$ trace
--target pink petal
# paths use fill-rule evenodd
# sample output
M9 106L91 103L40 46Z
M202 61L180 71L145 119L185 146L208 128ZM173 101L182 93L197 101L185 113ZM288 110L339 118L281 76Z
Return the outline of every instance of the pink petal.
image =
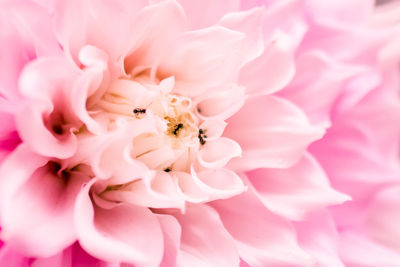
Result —
M17 99L19 94L17 89L18 87L18 79L21 71L24 65L33 57L33 53L30 47L25 45L24 44L20 37L15 34L2 34L0 37L0 56L2 60L0 62L0 71L2 74L0 81L0 95L8 99Z
M30 264L29 258L19 253L19 251L14 249L10 246L6 245L1 248L0 253L0 263L2 266L13 267L30 267L29 262Z
M317 124L326 125L330 124L332 108L344 88L344 83L357 74L365 70L365 68L357 65L344 64L333 59L326 54L320 51L312 51L301 55L297 58L296 63L297 68L295 77L291 83L286 88L279 92L280 95L290 100L294 103L301 107L313 123ZM368 79L367 83L365 84L357 84L357 88L353 94L359 94L368 90L359 90L362 88L371 88L365 85L372 82ZM315 101L313 97L319 95L319 101Z
M351 231L343 231L340 236L340 241L339 248L340 256L346 267L347 266L356 266L371 267L380 266L395 267L400 265L400 258L398 254L391 250L377 243L360 233Z
M328 178L322 169L313 157L308 154L289 169L260 169L248 173L249 180L263 204L272 211L293 220L301 219L307 212L313 211L324 208L329 205L340 204L347 200L350 200L350 197L336 191L330 187Z
M283 40L275 39L265 46L263 54L243 67L240 74L239 81L240 84L245 86L248 94L270 94L280 90L290 82L294 75L295 70L294 67L294 61L292 53L289 48L285 45Z
M245 40L245 35L219 26L216 26L204 29L186 32L177 40L177 44L174 49L163 61L160 65L160 75L163 77L175 76L176 82L176 86L173 92L188 96L195 96L212 88L226 84L230 81L234 81L239 68L238 64L241 56L239 52Z
M73 81L76 77L78 70L68 61L61 58L46 58L35 62L26 67L21 75L20 82L21 93L28 99L26 104L24 104L16 114L16 122L18 130L22 140L26 143L36 152L42 155L61 158L70 157L76 151L77 141L75 137L71 132L74 123L76 123L76 119L71 110L68 95ZM62 127L62 133L58 133L53 127ZM74 126L78 127L79 124Z
M371 0L358 0L350 2L343 0L328 0L323 3L317 0L312 0L308 2L308 6L313 15L320 21L328 24L332 23L335 24L346 23L353 24L363 22L366 20L373 11L375 1ZM359 11L355 14L350 10L354 10L355 8Z
M219 119L215 118L211 118L213 119L207 119L203 122L201 124L199 128L199 129L203 129L207 136L207 141L215 140L221 136L227 124L224 120ZM0 115L1 117L1 113Z
M296 236L293 228L289 222L273 214L260 203L251 191L227 200L219 200L212 203L212 205L218 212L225 227L235 240L236 247L237 247L241 258L247 262L250 266L258 267L267 266L288 266L295 265L306 266L310 264L310 260L306 254L300 249L296 242Z
M30 1L10 1L11 3L6 6L8 18L12 25L16 25L18 29L19 35L27 41L26 44L30 44L32 48L37 56L50 56L61 55L62 52L53 32L52 25L52 17L50 13L42 7Z
M27 255L34 256L48 257L60 251L76 240L73 224L73 205L81 185L88 177L84 174L73 172L57 174L58 170L52 162L47 163L45 158L33 154L22 145L3 163L1 171L2 187L6 191L2 193L1 214L2 235L5 240ZM28 165L21 171L22 162ZM25 220L28 215L30 220Z
M101 127L89 114L88 107L92 107L92 103L99 100L103 94L105 89L107 89L109 78L109 74L107 70L107 63L108 57L104 51L88 45L82 48L79 53L79 57L80 63L84 65L84 69L79 76L75 80L70 89L70 94L69 99L72 111L85 125L90 132L99 134L104 131Z
M49 267L47 266L56 267L64 267L85 266L108 267L115 267L109 263L103 262L93 257L88 254L81 248L76 241L74 244L63 251L55 255L48 258L42 258L30 259L32 262L31 267Z
M345 266L338 255L338 248L339 242L337 230L333 220L328 212L323 211L315 213L309 215L304 221L298 222L295 224L298 236L298 241L300 245L307 253L313 257L317 265L317 266L336 267L343 267Z
M202 203L208 201L209 197L209 193L206 189L202 189L202 183L198 184L198 178L197 180L193 179L192 175L189 174L185 172L173 172L173 176L177 179L178 189L178 193L182 195L185 199L186 201L194 203Z
M145 132L151 132L155 124L151 118L145 118L140 121L132 121L128 122L123 120L116 124L115 130L100 135L82 134L80 136L78 150L73 157L65 161L68 166L72 166L76 164L83 163L90 165L98 178L104 179L111 178L110 183L119 184L127 183L142 177L149 170L144 163L134 159L132 155L132 141L135 135L139 135ZM149 120L148 124L145 120Z
M197 29L206 27L217 23L220 18L227 13L239 10L239 0L227 0L222 2L218 1L210 0L177 0L183 7L189 19L190 25L192 29Z
M233 84L226 87L227 88L220 87L216 90L209 90L207 91L196 99L197 110L199 117L205 120L210 119L210 118L215 119L224 120L230 117L238 111L243 105L246 99L245 94L247 88Z
M205 192L207 192L211 198L208 200L223 198L221 199L228 198L241 193L245 191L246 189L240 177L234 172L228 169L222 169L207 169L202 171L196 174L192 168L192 175L193 179L199 188Z
M247 170L259 168L283 168L291 166L298 161L309 144L318 139L323 135L324 131L320 128L311 126L303 112L291 103L283 99L272 96L263 96L248 99L244 106L239 112L229 119L224 135L238 142L242 148L243 153L241 158L233 159L229 164L230 167L237 170Z
M400 186L396 185L380 191L374 199L371 204L368 208L366 219L366 228L369 233L374 239L387 246L395 250L400 251L400 232L398 228L398 224L399 218L398 210L400 207Z
M221 137L217 139L208 141L204 144L200 150L198 158L199 162L203 167L208 168L222 168L233 158L241 156L242 152L241 147L234 141L228 138Z
M214 210L207 206L201 205L196 205L188 208L185 214L180 214L176 213L175 216L182 227L181 246L178 253L177 266L181 267L186 266L200 267L203 266L239 266L239 255L238 255L232 238L225 229L220 220L217 213Z
M177 220L173 216L167 215L157 215L164 235L164 255L160 267L165 267L176 266L177 254L180 246L181 232L181 228Z
M110 58L115 60L123 55L126 51L128 47L130 38L129 31L133 16L140 10L142 1L135 1L138 6L125 4L121 1L112 1L112 2L101 0L95 3L87 0L74 0L70 1L57 1L55 7L55 17L56 33L59 40L66 51L70 52L73 59L77 62L78 54L83 45L90 44L105 51Z
M136 181L120 190L111 190L103 193L102 196L107 199L119 202L121 201L144 207L159 208L175 208L183 210L185 203L184 198L177 194L177 185L173 177L169 174L163 171L155 171L151 172L149 171L143 178L143 180Z
M246 34L246 40L243 47L241 52L243 56L243 64L244 64L254 59L262 54L264 50L264 42L262 32L262 20L265 9L261 8L254 8L252 10L226 14L219 22L220 25L232 30L240 32Z
M163 246L163 238L159 223L156 216L148 209L128 204L122 204L110 209L99 208L96 204L92 203L89 194L89 189L96 180L94 179L83 188L78 196L75 207L75 222L78 238L81 245L88 253L99 259L110 262L124 262L132 264L136 266L155 266L159 264L162 258Z
M141 10L133 22L133 26L130 35L130 52L125 59L125 70L129 73L136 68L147 67L156 67L162 58L169 55L176 45L176 40L187 28L187 19L181 6L175 1L168 0L166 1L160 1ZM168 24L168 28L164 26Z

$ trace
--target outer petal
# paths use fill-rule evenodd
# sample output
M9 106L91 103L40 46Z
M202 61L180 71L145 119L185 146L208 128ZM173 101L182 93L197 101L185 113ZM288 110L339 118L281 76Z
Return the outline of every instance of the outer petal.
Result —
M317 264L316 266L333 267L345 267L338 254L338 248L339 242L337 230L333 220L327 211L323 211L311 214L303 221L295 224L296 229L300 246L308 253L312 256Z
M235 243L239 251L240 257L246 261L251 267L276 266L303 266L310 264L310 260L306 254L298 247L294 230L289 222L273 214L259 202L253 192L250 191L239 196L226 200L220 200L216 201L211 204L218 212L225 227L235 240Z
M375 242L367 237L361 233L350 231L343 231L340 236L339 252L343 262L344 262L345 266L354 266L371 267L380 266L395 267L400 265L400 258L398 254L391 250Z
M289 169L260 169L248 173L249 180L263 204L271 210L276 213L295 220L301 219L307 213L319 209L329 205L339 204L351 198L336 191L330 187L328 178L320 166L312 156L307 155Z
M350 2L343 0L328 0L323 2L316 0L311 0L308 5L309 9L316 18L317 19L322 22L335 24L346 23L352 24L359 23L365 21L372 12L374 7L375 1L371 0L358 0ZM356 9L358 10L357 14L353 14L355 13L350 11Z
M328 130L326 135L323 140L317 142L310 147L310 151L318 158L320 163L330 176L331 181L338 189L355 197L359 196L364 197L372 191L370 189L375 190L377 185L399 181L398 150L399 122L399 104L390 91L379 88L364 97L362 101L351 109L338 115L335 119L333 126Z
M19 94L17 89L18 85L18 80L21 70L28 60L33 57L33 53L30 49L30 47L25 46L21 38L15 34L1 34L0 37L0 71L2 74L0 80L0 96L4 97L8 99L17 99Z
M177 254L180 246L181 232L181 227L178 222L173 216L167 215L158 215L158 219L159 219L164 236L164 254L162 262L160 267L167 267L176 266Z
M21 254L16 250L11 247L6 245L1 248L0 253L0 263L2 266L15 267L29 267L29 258Z
M248 170L265 167L266 168L284 168L293 165L302 155L309 144L323 135L324 131L319 128L311 126L302 111L286 100L271 96L261 96L263 97L250 98L239 112L229 119L224 135L238 142L243 150L242 158L234 159L228 164L232 169L241 170Z
M64 267L85 266L108 267L116 267L111 264L104 262L93 257L88 254L81 248L76 241L74 244L61 252L55 255L48 258L44 258L28 259L31 263L30 267L49 267L47 266L56 267Z
M217 23L220 18L227 13L239 10L239 0L228 0L221 2L222 1L206 0L177 0L183 7L189 19L190 25L192 29L197 29L206 27Z
M330 125L331 115L333 106L344 89L345 82L356 75L367 69L361 66L346 64L336 61L322 51L314 50L314 51L305 53L297 57L296 62L296 74L292 82L278 94L290 100L302 108L313 123L320 124L327 126ZM357 84L357 88L353 88L353 94L362 95L374 85L375 76L368 78L364 84ZM318 96L319 101L315 101L315 96Z
M15 128L15 121L14 114L7 112L2 111L4 107L5 110L10 109L6 106L12 106L8 103L0 98L0 104L3 108L0 108L0 119L1 123L0 136L0 164L4 158L12 151L18 146L21 141L17 132Z
M100 208L96 204L92 203L89 194L90 186L97 180L93 180L84 187L78 196L75 207L75 222L78 239L82 247L89 253L97 258L110 262L124 262L132 264L136 266L155 266L159 264L162 258L163 244L163 238L159 223L155 215L149 209L135 206L128 204L122 204L109 209Z
M400 253L400 231L398 227L398 223L400 219L398 211L400 207L400 186L398 185L383 190L379 192L368 209L366 220L366 226L367 230L372 237L376 240Z
M57 253L75 241L75 233L73 225L73 205L81 184L88 178L83 174L71 172L67 174L56 173L61 170L55 169L54 163L47 163L46 159L32 153L22 144L3 164L0 171L2 192L1 213L2 238L26 255L46 257ZM30 220L25 220L28 215Z
M52 27L53 26L51 13L46 10L32 1L9 1L9 4L3 7L7 12L8 18L7 18L10 24L14 25L22 38L23 38L25 45L30 45L37 56L61 55L62 51L54 35Z
M233 239L227 232L221 222L217 214L214 210L206 206L199 205L188 207L188 208L185 214L174 214L181 226L182 230L181 245L177 261L177 267L194 266L192 267L211 266L232 267L239 266L239 256L235 248Z

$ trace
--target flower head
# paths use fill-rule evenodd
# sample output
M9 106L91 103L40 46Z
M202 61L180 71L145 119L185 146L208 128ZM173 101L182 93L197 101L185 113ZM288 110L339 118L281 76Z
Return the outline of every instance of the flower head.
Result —
M315 1L224 1L198 0L126 1L57 0L35 2L5 1L1 8L11 8L17 14L39 14L36 20L28 16L15 23L18 38L32 36L24 48L33 55L17 66L13 80L9 80L0 93L1 101L17 106L11 111L6 108L4 131L0 133L0 150L4 158L0 166L0 213L1 237L9 254L36 258L38 263L82 255L86 260L140 266L238 266L246 263L252 266L310 265L314 262L322 264L320 257L297 240L296 230L308 226L293 223L329 206L351 200L349 196L332 188L329 179L335 182L336 176L319 152L329 146L337 121L376 86L367 87L360 95L351 87L378 67L367 54L383 45L392 29L372 29L359 23L367 18L374 6L365 4L360 18L336 17L343 5L331 3L334 11ZM355 36L363 36L368 46L336 50L331 43L352 44ZM308 221L320 218L329 224L330 216L317 214ZM331 41L326 44L323 38L313 38L326 33ZM309 145L322 138L331 125L326 138L316 143L307 151ZM27 28L22 26L38 21L47 23L43 26L33 24ZM353 196L353 192L338 186L341 191ZM282 21L281 14L290 14L290 19ZM348 31L348 25L354 25L355 30ZM17 45L25 44L25 40L17 40Z

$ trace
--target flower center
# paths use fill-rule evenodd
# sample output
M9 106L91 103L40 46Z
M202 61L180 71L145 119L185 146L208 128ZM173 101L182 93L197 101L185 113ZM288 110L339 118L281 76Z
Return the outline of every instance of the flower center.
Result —
M96 115L104 120L105 115L108 129L114 129L117 120L123 118L128 122L142 123L147 130L133 137L132 157L144 162L149 168L154 169L163 170L167 172L172 171L190 171L190 164L196 155L200 146L206 144L206 138L205 131L199 128L200 120L196 115L192 102L190 98L178 95L171 92L173 88L173 79L167 78L157 84L146 79L136 80L119 79L113 83L97 104L94 113L101 111Z

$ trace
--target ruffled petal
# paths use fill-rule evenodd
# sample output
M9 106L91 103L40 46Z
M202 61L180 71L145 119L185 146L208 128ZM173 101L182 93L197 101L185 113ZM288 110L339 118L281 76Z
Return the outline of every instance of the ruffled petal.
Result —
M147 208L140 207L128 204L122 204L109 209L101 208L91 201L89 190L92 185L96 180L94 179L83 188L79 194L75 206L75 220L76 230L79 242L84 249L90 254L97 258L105 261L119 263L123 262L133 264L136 266L156 266L160 264L163 253L163 238L161 228L156 216Z
M27 103L21 106L16 115L16 120L17 128L22 140L32 148L37 153L45 156L63 158L71 157L77 148L77 141L73 133L74 127L80 127L71 109L71 104L69 101L69 92L73 82L77 77L79 70L66 60L59 58L45 58L34 62L24 69L20 79L20 86L21 94L27 98Z
M217 139L208 141L203 145L199 152L198 157L199 162L203 167L215 169L216 168L221 168L225 166L231 159L241 156L242 152L241 147L234 141L228 138L221 137Z

